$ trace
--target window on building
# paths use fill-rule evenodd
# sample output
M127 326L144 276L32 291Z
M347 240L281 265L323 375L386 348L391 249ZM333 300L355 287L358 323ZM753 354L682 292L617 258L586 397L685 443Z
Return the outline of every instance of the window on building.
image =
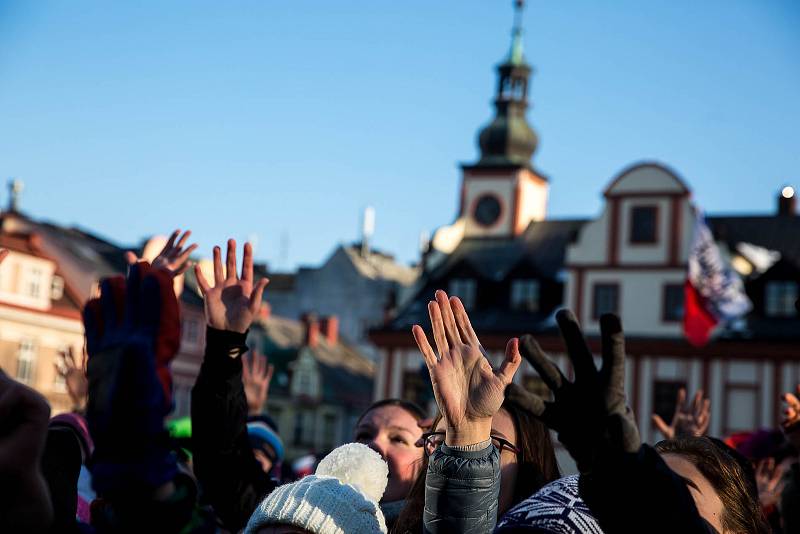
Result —
M662 321L669 322L682 321L684 314L684 288L682 284L666 284L663 290Z
M27 280L26 278L25 295L36 298L40 297L42 288L44 273L41 268L31 268L28 273Z
M594 285L593 292L593 319L599 319L603 314L612 313L619 315L619 284L599 283Z
M329 413L324 415L323 420L323 428L324 442L327 448L334 448L337 443L337 419L336 414Z
M28 339L21 341L18 351L16 379L24 383L29 384L33 382L36 353L36 348L34 342Z
M476 302L476 294L477 284L475 279L458 278L450 280L449 289L450 296L458 296L467 310L473 309Z
M755 385L727 385L725 389L725 395L727 407L723 429L726 434L741 431L748 431L759 426L759 422L758 418L760 391Z
M765 292L765 313L770 316L775 317L791 317L797 314L795 303L798 298L798 283L793 281L770 281L766 283Z
M59 276L53 276L51 283L51 289L50 296L51 294L51 299L55 301L59 300L63 297L64 287L64 279Z
M660 417L669 424L673 418L676 406L676 400L679 389L686 387L686 383L682 381L664 381L656 380L653 385L653 408L652 412Z
M657 222L658 208L655 206L637 206L631 208L629 239L630 243L638 244L653 243L657 242Z
M297 383L297 394L300 395L312 396L314 392L313 391L313 386L311 372L305 369L300 369L302 370L298 370Z
M430 380L428 371L426 366L423 363L418 369L414 370L406 371L403 376L402 389L402 398L410 400L423 407L427 406L434 398L432 387Z
M539 311L539 306L540 288L538 280L530 279L522 279L512 281L511 290L511 304L513 309L534 312Z
M313 444L313 433L314 429L313 418L313 414L307 410L298 410L295 415L295 425L293 435L294 444L300 446L307 446Z

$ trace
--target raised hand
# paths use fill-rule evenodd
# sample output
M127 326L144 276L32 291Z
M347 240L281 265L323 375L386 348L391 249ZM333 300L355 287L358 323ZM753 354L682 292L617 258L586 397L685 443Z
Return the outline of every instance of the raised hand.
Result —
M428 368L437 404L446 422L446 441L448 445L460 445L473 444L489 438L492 417L498 412L504 399L505 388L511 381L521 361L516 337L508 342L505 360L497 370L493 369L471 325L463 305L457 297L449 298L443 290L436 291L436 300L429 303L428 308L437 352L433 350L422 328L418 325L414 325L412 332Z
M85 369L84 363L78 365L75 360L72 347L70 346L65 350L60 352L60 361L55 364L56 372L65 382L68 394L73 404L73 409L78 410L82 410L85 406L87 400L88 390L88 380Z
M180 235L180 230L175 230L170 237L162 250L159 254L153 261L151 265L153 269L163 269L174 277L181 275L189 268L189 258L191 253L197 248L198 244L193 244L184 249L186 242L191 234L191 231L187 231ZM125 259L129 265L136 263L140 260L133 252L129 251L125 253Z
M575 373L575 382L570 382L547 356L532 336L526 335L521 340L522 355L529 361L554 394L554 402L547 401L529 392L523 403L548 426L558 432L559 439L576 461L579 470L583 473L591 471L599 455L605 451L626 452L636 452L640 445L638 430L630 410L626 404L624 388L624 337L619 318L610 314L604 315L600 320L602 350L602 368L598 370L575 317L568 310L560 310L555 316Z
M703 397L703 391L698 389L691 403L686 402L687 393L685 388L680 388L676 397L676 407L672 420L669 425L657 414L652 415L653 422L666 439L672 439L678 437L700 437L706 434L710 421L710 400Z
M267 357L261 355L256 351L252 351L249 356L243 358L243 368L242 379L246 396L249 414L256 415L260 413L268 398L269 385L274 372L274 366L268 363Z
M758 461L755 471L755 476L759 497L759 501L764 509L777 504L780 499L785 483L783 477L785 470L785 465L782 463L776 463L774 458L764 458Z
M247 331L262 305L262 295L268 281L265 277L254 284L252 246L245 242L241 278L236 273L236 241L229 238L227 245L226 272L223 272L220 247L214 247L213 253L214 273L214 287L209 285L198 265L195 266L195 272L199 286L204 297L206 318L209 326L219 330L227 330L242 333Z

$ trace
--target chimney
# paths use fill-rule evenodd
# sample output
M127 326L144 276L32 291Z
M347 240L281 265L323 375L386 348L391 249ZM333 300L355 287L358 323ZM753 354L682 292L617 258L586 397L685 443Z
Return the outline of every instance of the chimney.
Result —
M778 197L778 216L794 216L796 213L796 198L797 196L795 190L791 185L783 187L779 196Z
M316 314L311 313L302 314L301 320L304 324L306 328L304 343L307 346L313 348L317 346L319 337L319 325Z
M369 243L371 238L374 233L375 221L375 211L373 207L369 206L364 209L362 224L361 249L360 253L362 257L368 257L370 250L370 245Z
M339 323L337 315L331 315L321 319L320 326L322 333L325 337L329 345L335 345L338 343Z

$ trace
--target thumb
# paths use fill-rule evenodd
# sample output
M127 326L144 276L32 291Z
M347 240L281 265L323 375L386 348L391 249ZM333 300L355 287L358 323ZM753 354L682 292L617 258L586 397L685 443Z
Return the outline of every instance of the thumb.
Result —
M499 369L495 373L506 385L512 382L513 377L520 365L522 359L519 350L519 338L513 338L508 341L505 352L505 358Z
M657 414L652 414L652 421L658 429L667 439L671 439L673 433L671 427Z

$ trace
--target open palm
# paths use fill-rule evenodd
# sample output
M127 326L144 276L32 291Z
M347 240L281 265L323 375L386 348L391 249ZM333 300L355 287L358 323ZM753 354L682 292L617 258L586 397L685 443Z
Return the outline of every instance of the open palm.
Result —
M418 325L413 326L413 334L428 367L436 400L449 428L455 428L478 421L490 420L500 408L504 399L505 387L509 384L521 361L518 349L518 339L510 340L506 349L506 359L497 371L493 369L471 325L463 305L458 297L448 298L445 291L436 291L436 301L429 303L428 307L437 353L432 349L422 328Z
M214 247L213 255L214 273L214 287L210 286L199 267L195 265L195 274L204 299L207 322L212 328L243 333L247 331L261 306L263 292L269 280L263 278L254 284L252 248L249 243L245 243L241 277L238 276L236 268L236 242L229 238L227 246L226 268L224 273L221 258L221 251L219 247Z

